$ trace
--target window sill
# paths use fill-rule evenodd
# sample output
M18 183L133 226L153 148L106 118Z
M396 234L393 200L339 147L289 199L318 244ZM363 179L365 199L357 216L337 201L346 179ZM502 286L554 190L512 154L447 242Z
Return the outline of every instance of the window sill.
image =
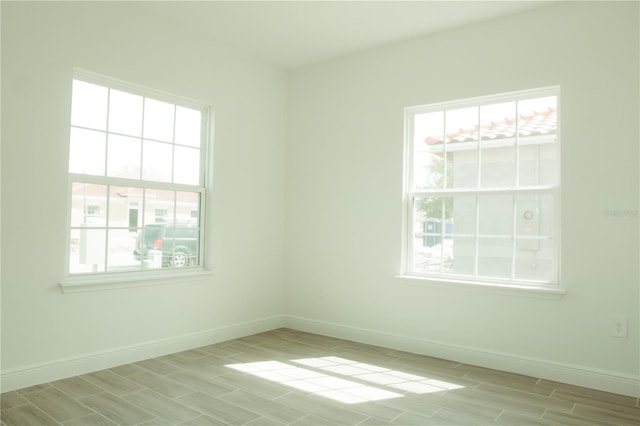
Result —
M500 294L517 295L561 300L566 293L566 290L558 287L554 288L549 286L521 285L470 281L431 277L429 277L405 274L396 276L396 278L409 281L417 282L431 286L453 288L469 288L480 289Z
M175 271L159 273L129 274L120 274L93 276L67 276L58 283L62 293L67 294L110 290L128 288L175 284L183 284L189 282L205 280L213 275L213 271L200 269L185 271Z

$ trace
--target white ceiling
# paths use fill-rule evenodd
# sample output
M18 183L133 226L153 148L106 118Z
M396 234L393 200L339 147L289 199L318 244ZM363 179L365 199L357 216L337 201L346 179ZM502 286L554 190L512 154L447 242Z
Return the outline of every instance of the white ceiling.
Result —
M229 45L284 68L295 68L395 42L459 26L533 9L551 3L542 1L448 1L200 1L138 2L135 6L145 15L182 25L224 42Z

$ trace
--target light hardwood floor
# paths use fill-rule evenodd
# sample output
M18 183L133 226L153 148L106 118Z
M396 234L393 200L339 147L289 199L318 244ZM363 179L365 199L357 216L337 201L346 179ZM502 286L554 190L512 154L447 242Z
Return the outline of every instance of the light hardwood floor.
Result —
M619 395L372 346L285 329L280 329L260 334L2 394L2 426L63 425L69 426L136 425L297 425L301 426L346 425L640 425L639 398Z

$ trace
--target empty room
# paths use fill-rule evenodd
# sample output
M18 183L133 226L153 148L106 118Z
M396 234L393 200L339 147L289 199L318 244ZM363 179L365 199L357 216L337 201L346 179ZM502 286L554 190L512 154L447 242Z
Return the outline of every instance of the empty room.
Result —
M228 1L60 2L1 1L1 426L188 425L640 425L640 1Z

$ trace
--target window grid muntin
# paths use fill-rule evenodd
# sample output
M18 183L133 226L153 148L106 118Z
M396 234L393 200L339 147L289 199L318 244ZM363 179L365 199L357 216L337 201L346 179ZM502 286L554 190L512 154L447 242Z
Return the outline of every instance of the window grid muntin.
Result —
M409 127L405 132L406 143L405 148L405 186L407 190L405 197L405 212L403 269L405 274L429 277L441 277L447 279L459 279L463 281L476 281L484 283L488 280L502 284L513 284L525 287L532 284L553 287L557 287L559 283L559 245L560 231L559 227L560 147L560 122L559 118L560 102L560 91L558 86L540 89L437 104L405 108L405 125ZM474 276L443 272L444 264L444 244L441 244L440 273L436 274L414 270L414 260L413 239L416 233L415 228L414 206L416 198L436 195L442 198L462 194L476 194L475 218L476 224L475 234L474 267ZM555 172L555 185L534 185L520 186L520 117L518 109L520 102L549 96L556 97L556 112L558 116L554 138ZM515 178L513 187L481 187L482 152L486 149L481 146L481 106L495 104L502 101L515 103L515 131L513 137ZM513 209L512 220L512 235L511 278L487 277L478 274L479 244L479 194L500 193L512 196ZM460 189L448 189L446 183L448 178L447 167L447 111L470 106L478 108L478 133L476 139L478 159L476 187ZM415 118L418 114L442 111L444 115L442 153L445 162L443 188L416 190L414 169L415 165ZM552 196L553 223L551 236L525 237L517 235L516 206L517 195L523 193L544 193ZM517 243L525 239L544 240L552 239L551 279L547 281L520 279L515 278ZM440 226L440 239L444 242L445 226ZM444 224L444 203L442 203L443 212L440 223ZM543 144L533 142L538 146Z

